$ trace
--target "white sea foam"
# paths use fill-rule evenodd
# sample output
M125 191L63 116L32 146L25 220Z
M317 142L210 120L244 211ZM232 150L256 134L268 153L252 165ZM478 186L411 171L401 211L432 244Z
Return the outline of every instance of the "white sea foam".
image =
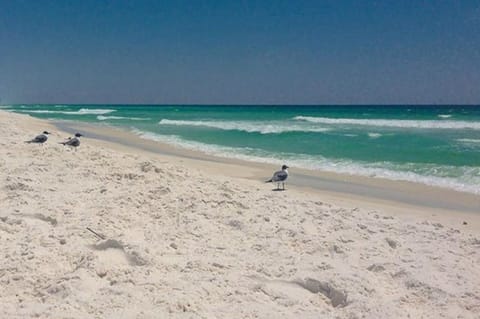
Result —
M457 139L455 140L461 142L466 143L471 143L480 144L480 139L472 139L464 138L462 139Z
M255 132L263 134L276 134L288 132L325 132L330 130L327 128L315 127L283 122L267 121L262 122L260 121L214 121L209 120L203 121L177 120L163 119L158 124L163 125L192 126L214 128L224 130L234 130L243 131L251 133Z
M113 112L117 111L116 110L110 109L93 109L83 108L77 111L68 111L46 110L22 110L19 112L30 113L37 113L42 114L40 113L51 114L56 114L77 115L90 115L107 114Z
M378 138L382 136L382 134L378 133L368 133L368 136L371 138Z
M450 114L439 114L438 117L443 118L449 118L453 116Z
M398 120L376 119L362 119L340 118L311 117L307 116L297 116L293 118L299 121L303 121L313 123L336 125L340 124L370 126L384 127L407 128L430 129L465 129L480 130L480 122L459 121L445 120Z
M113 109L89 109L83 108L76 112L66 113L69 114L106 114L111 113L117 111Z
M98 118L97 119L101 121L110 120L136 120L141 121L146 120L150 120L150 118L129 117L115 116L106 116L100 115L96 117Z
M43 110L21 110L17 112L28 113L35 113L42 114L46 113L44 114L51 113L58 113L60 114L64 112L59 111Z
M357 162L349 160L336 160L328 159L318 156L282 153L272 157L272 154L262 150L249 148L236 148L185 140L175 135L161 135L150 132L145 132L134 129L134 133L145 139L161 142L188 149L222 157L233 158L249 161L276 164L280 165L288 162L290 167L295 167L327 171L346 174L413 182L471 193L480 194L480 167L463 167L419 164L412 163L398 164L388 162L370 163Z
M461 143L462 148L464 148L476 151L480 150L480 139L460 138L462 139L456 139L455 141L459 142L460 145ZM480 189L480 186L479 187Z

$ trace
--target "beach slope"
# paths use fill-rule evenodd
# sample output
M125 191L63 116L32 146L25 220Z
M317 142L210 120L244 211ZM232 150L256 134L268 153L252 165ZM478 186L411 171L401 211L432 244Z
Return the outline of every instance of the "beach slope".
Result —
M258 181L205 173L197 168L151 154L114 148L86 137L76 152L59 144L68 135L57 130L47 122L26 116L0 111L0 240L2 244L0 267L0 318L243 318L477 318L480 311L480 238L478 230L465 227L461 218L445 224L429 219L424 215L392 214L385 205L384 210L371 210L359 202L356 207L347 207L324 198L320 193L309 193L293 189L275 192L269 184ZM44 145L23 143L45 129L54 132Z

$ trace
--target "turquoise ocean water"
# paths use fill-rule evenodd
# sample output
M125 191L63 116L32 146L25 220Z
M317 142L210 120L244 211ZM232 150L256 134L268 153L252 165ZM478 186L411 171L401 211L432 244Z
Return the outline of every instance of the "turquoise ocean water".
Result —
M121 127L147 139L164 142L219 156L279 164L287 163L293 172L296 167L383 178L416 182L473 193L480 194L480 106L205 106L105 105L3 105L3 109L47 119L83 121Z

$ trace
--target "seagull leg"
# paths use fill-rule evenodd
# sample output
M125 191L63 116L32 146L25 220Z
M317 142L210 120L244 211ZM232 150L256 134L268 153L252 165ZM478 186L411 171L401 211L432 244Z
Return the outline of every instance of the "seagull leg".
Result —
M283 190L285 190L285 184L286 183L282 182Z

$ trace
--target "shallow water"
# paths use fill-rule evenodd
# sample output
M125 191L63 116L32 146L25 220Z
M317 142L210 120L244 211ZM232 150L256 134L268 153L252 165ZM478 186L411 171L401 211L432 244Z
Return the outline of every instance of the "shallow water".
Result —
M74 120L106 124L122 127L144 138L169 143L215 155L277 164L286 163L290 166L391 179L411 181L480 194L480 106L206 106L102 105L15 105L3 107L16 112L26 113L36 117L59 120Z

